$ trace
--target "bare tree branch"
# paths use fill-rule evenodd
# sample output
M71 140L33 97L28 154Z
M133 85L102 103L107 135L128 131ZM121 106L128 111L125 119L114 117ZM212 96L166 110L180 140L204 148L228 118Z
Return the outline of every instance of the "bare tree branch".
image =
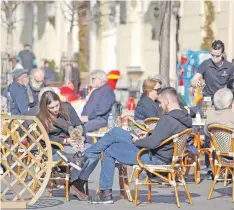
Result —
M12 14L22 2L20 1L19 1L14 3L14 7L12 9Z
M5 5L5 9L8 9L9 11L9 8L6 2L7 1L3 1L4 5Z
M4 23L8 26L9 26L9 24L5 19L3 16L3 14L1 14L1 18Z
M63 1L66 6L67 6L70 11L71 11L75 8L71 8L73 7L71 6L65 1Z
M17 20L16 19L12 21L12 24L14 24L24 20L24 18Z
M66 16L66 15L61 4L61 1L60 3L60 7L63 15L65 19L68 19L66 20L70 21L70 18Z

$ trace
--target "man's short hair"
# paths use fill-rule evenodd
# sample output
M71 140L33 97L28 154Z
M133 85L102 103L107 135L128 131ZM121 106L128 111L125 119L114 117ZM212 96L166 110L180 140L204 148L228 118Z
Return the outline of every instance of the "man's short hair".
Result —
M107 82L108 78L106 73L104 71L100 70L93 70L95 71L91 72L91 77L93 78L97 78L101 80L103 82Z
M44 61L44 65L47 64L49 64L49 62L50 61L46 60Z
M232 63L234 63L234 57L232 60Z
M175 88L171 87L165 87L167 88L163 88L157 93L160 95L168 94L173 95L177 97L177 92Z
M225 50L225 48L224 43L220 40L215 40L212 44L212 49L216 50L220 50L221 48L223 54Z
M38 68L35 68L31 70L30 75L31 76L38 72L40 72L44 74L44 71L42 69Z
M233 99L233 95L230 89L227 88L223 88L219 90L215 93L214 98L214 104L216 108L216 109L221 110L230 108L230 106L232 103Z
M172 101L179 103L178 101L178 97L176 89L172 87L168 87L161 89L158 93L160 97L165 95L169 95Z

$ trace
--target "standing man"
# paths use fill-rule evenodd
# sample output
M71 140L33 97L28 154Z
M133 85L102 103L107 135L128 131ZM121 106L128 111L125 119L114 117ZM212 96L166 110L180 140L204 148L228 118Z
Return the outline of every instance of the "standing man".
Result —
M46 59L44 62L44 68L45 80L45 84L48 84L49 82L53 82L57 81L57 75L55 71L53 71L55 70L49 67L49 63Z
M212 44L211 54L211 58L204 61L200 64L198 71L195 75L191 81L191 86L195 87L199 87L202 88L203 86L203 80L205 81L205 85L203 89L203 98L209 101L213 101L214 96L217 91L227 86L228 81L234 78L234 66L229 62L225 59L225 48L224 43L220 40L215 40ZM209 158L206 154L205 157L207 169L207 172L206 179L210 180L213 179L213 175L210 166L209 162ZM210 138L209 136L205 136L205 141L204 145L205 149L210 147ZM201 103L200 105L197 105L200 107Z
M224 58L225 48L224 43L220 40L215 40L212 44L211 54L211 58L204 61L203 61L199 67L198 71L195 75L191 81L191 86L196 87L202 87L203 83L202 78L205 82L205 86L203 90L203 96L206 97L211 97L211 99L213 99L214 94L220 89L224 88L227 84L228 81L233 77L234 77L234 66Z
M29 75L32 69L36 67L36 59L34 53L32 51L31 45L27 44L25 45L23 50L19 52L20 61L21 61L23 67L28 70L28 75Z

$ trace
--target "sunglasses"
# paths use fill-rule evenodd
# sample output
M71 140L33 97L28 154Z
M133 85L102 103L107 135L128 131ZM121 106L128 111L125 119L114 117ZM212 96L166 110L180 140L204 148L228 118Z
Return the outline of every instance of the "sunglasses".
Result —
M158 93L161 89L162 88L157 88L159 89L152 89L154 90Z
M216 57L217 58L221 56L222 56L222 54L218 55L211 54L212 57Z

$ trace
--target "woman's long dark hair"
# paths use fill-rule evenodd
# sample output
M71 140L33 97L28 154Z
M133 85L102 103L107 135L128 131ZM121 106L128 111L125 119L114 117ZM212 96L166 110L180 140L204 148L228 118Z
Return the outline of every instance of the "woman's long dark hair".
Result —
M43 93L40 100L39 109L39 118L42 123L44 126L47 132L48 132L51 130L53 123L54 119L52 115L49 111L48 109L48 105L49 105L54 101L59 101L60 105L59 112L59 117L63 118L68 121L69 121L69 117L66 113L64 109L63 105L60 100L58 95L55 92L51 91L47 91Z

